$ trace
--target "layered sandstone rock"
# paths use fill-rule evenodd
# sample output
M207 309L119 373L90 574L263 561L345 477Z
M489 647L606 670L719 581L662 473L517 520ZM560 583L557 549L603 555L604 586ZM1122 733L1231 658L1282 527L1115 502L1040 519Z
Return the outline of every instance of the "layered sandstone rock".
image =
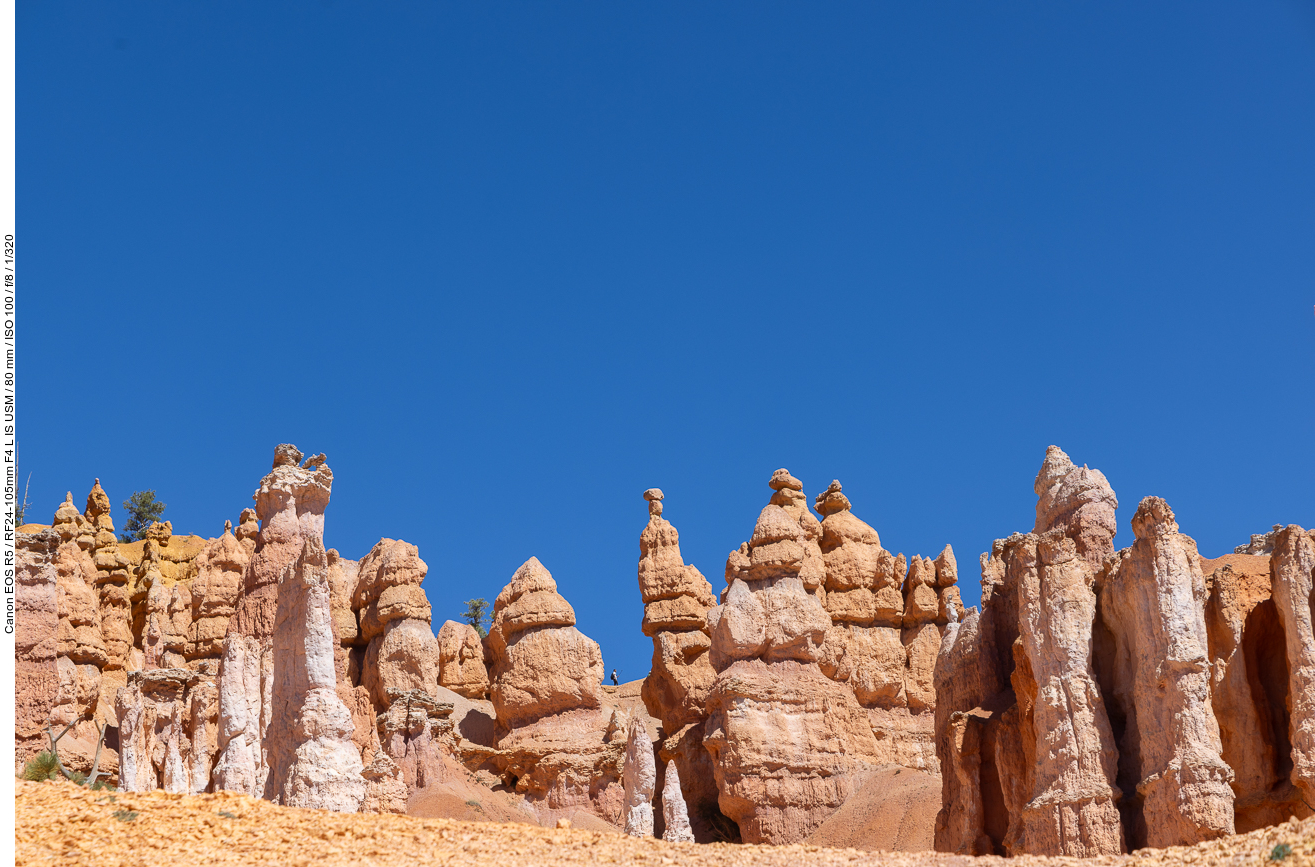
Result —
M1292 762L1291 781L1301 792L1306 803L1315 802L1315 624L1311 621L1315 608L1315 539L1296 525L1289 525L1275 535L1271 562L1273 597L1285 633L1289 676L1290 737Z
M421 690L433 695L439 677L439 651L430 623L430 605L420 585L429 567L419 558L417 547L400 540L383 539L360 561L351 607L358 612L360 631L358 641L368 642L360 682L369 690L376 707L388 707L388 690Z
M244 573L250 558L250 552L232 533L231 525L227 521L223 534L218 538L208 542L196 559L197 574L191 581L188 595L190 600L189 623L186 630L182 653L186 660L217 659L223 654L223 640L243 586Z
M442 745L451 740L452 724L449 718L454 710L451 703L438 701L426 691L414 689L402 690L390 689L388 709L378 716L379 741L383 749L394 761L409 792L443 782L447 777L447 769L443 757L448 750Z
M1129 837L1132 847L1184 845L1234 832L1232 770L1224 763L1218 726L1211 703L1208 646L1204 616L1206 593L1195 542L1179 532L1173 513L1161 498L1148 497L1141 502L1131 524L1137 541L1118 561L1111 559L1101 598L1101 617L1113 636L1112 692L1127 723L1120 751L1120 778L1125 796L1131 797Z
M644 492L650 518L641 535L638 580L645 613L641 630L653 639L654 650L651 669L643 684L641 695L648 713L662 722L663 737L658 754L664 762L677 762L686 801L695 806L700 835L707 839L712 834L702 817L717 810L717 792L709 753L702 747L706 700L716 674L710 662L707 612L716 605L711 586L695 566L685 564L680 552L678 530L662 516L664 493L655 487Z
M1120 815L1116 804L1120 794L1113 784L1117 771L1118 751L1092 663L1092 631L1096 608L1091 563L1078 552L1077 541L1055 528L1039 536L1025 536L1016 549L1022 567L1018 589L1020 662L1012 675L1022 726L1020 742L1030 767L1028 799L1021 809L1021 851L1089 856L1125 852Z
M218 692L213 677L184 669L154 669L132 672L116 697L116 709L119 732L119 789L123 791L150 791L159 789L174 794L202 793L208 789L215 746L218 716Z
M633 719L629 726L623 774L623 786L625 805L624 832L631 836L648 838L654 835L654 823L653 799L656 786L656 767L653 744L644 723L638 719Z
M877 746L864 711L849 688L826 677L817 664L831 620L822 604L826 569L819 544L823 527L807 508L800 482L783 469L776 472L768 485L775 491L768 506L761 511L751 541L728 559L727 576L730 583L722 603L707 615L712 639L711 660L718 673L707 702L709 716L703 741L712 756L721 812L736 822L745 842L787 843L803 839L837 809L853 791L859 774L877 762Z
M273 710L273 642L281 579L292 574L308 540L314 539L322 546L324 515L332 485L332 473L321 454L299 465L303 455L293 446L285 444L276 447L272 471L263 478L254 496L260 523L259 536L244 574L243 587L225 636L219 681L220 701L219 752L214 773L214 788L245 792L259 797L265 793L269 767L264 741Z
M1292 766L1288 703L1289 675L1285 634L1272 594L1269 556L1234 554L1201 563L1209 594L1205 614L1212 673L1211 685L1212 705L1220 727L1223 760L1233 771L1235 829L1240 833L1283 822L1302 811L1301 795L1289 779Z
M1312 638L1292 637L1303 615L1309 622L1309 589L1285 620L1279 547L1272 560L1235 554L1209 564L1209 581L1193 541L1181 533L1166 502L1150 496L1142 501L1133 520L1134 545L1117 553L1112 550L1114 494L1100 473L1073 464L1052 446L1034 487L1040 499L1036 530L998 541L982 560L983 610L949 626L937 660L937 743L942 762L944 804L937 821L936 848L968 854L1112 854L1127 848L1187 844L1305 814L1288 777L1297 783L1295 735L1305 717L1290 669ZM1294 527L1294 549L1312 545L1309 535Z
M1125 851L1116 777L1118 750L1092 650L1097 601L1094 589L1098 567L1112 547L1115 495L1099 472L1075 466L1061 450L1051 446L1033 487L1039 498L1034 532L998 540L982 559L982 613L968 612L962 623L951 623L942 640L935 666L937 747L941 763L943 805L936 822L936 849L968 854L1109 854Z
M620 776L625 734L601 705L602 660L599 646L574 628L575 612L558 591L550 572L534 557L521 566L495 600L493 623L487 640L492 660L490 698L496 714L499 733L495 761L506 783L546 813L584 807L616 825L620 822L623 800Z
M263 746L268 757L268 773L263 797L284 805L349 812L358 811L366 794L360 755L353 742L354 726L350 712L337 693L327 557L319 535L308 535L300 559L279 580L272 650L272 711Z
M825 569L825 605L831 620L820 659L822 671L830 678L846 683L866 710L877 740L881 761L937 772L932 711L936 700L932 673L945 625L962 611L957 585L957 567L949 545L935 561L915 556L906 569L906 557L883 550L876 530L855 516L838 480L815 499L818 512L823 515L820 545Z
M46 746L45 731L60 693L60 673L58 664L59 602L57 570L55 564L61 542L59 533L51 528L32 533L17 533L16 542L14 654L15 658L15 719L16 763L20 766L26 759Z
M439 673L438 684L467 698L482 699L487 695L489 687L488 673L484 660L483 640L475 628L468 624L447 620L438 631L437 637Z

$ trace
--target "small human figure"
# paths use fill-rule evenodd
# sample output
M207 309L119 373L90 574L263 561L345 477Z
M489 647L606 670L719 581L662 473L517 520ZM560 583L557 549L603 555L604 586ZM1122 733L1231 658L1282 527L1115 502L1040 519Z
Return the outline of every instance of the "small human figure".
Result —
M611 674L611 680L614 685L619 685L617 671L614 667Z

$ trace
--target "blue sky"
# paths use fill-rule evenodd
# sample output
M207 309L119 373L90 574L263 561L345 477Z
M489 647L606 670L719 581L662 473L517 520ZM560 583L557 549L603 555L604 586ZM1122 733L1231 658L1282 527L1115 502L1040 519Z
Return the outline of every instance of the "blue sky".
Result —
M651 655L635 578L646 487L660 486L686 555L720 590L726 553L748 538L774 468L787 466L814 495L835 477L890 550L933 555L953 543L967 602L979 598L976 558L996 538L1032 528L1034 477L1048 443L1105 472L1121 499L1119 546L1141 496L1163 495L1206 556L1218 556L1277 522L1315 524L1315 13L1304 3L721 4L20 4L18 8L19 466L39 521L72 489L79 504L98 475L116 504L135 489L156 488L177 530L214 536L249 503L279 441L328 455L336 477L325 542L358 559L383 535L419 544L437 625L473 596L493 597L523 560L538 555L623 679L643 677Z

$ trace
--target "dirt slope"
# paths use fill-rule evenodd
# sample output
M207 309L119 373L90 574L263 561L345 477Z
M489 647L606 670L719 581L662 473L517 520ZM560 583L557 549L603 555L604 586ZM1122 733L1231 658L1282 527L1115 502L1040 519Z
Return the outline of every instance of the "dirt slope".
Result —
M591 864L808 867L863 865L954 867L1022 867L1041 864L1072 867L1112 864L1164 867L1220 865L1279 866L1269 860L1277 844L1291 846L1280 867L1315 865L1315 818L1191 847L1144 852L1136 856L1091 859L991 858L974 859L928 853L873 853L799 845L787 847L672 844L595 831L546 829L520 824L473 823L401 816L350 815L280 807L247 796L228 793L195 796L91 792L68 783L18 782L16 802L16 863L27 865L91 865L95 867L266 864L336 867L340 865L580 865Z
M936 815L941 806L942 790L940 777L912 769L889 766L875 770L841 808L808 837L807 843L829 847L852 848L868 851L893 851L908 852L932 850Z

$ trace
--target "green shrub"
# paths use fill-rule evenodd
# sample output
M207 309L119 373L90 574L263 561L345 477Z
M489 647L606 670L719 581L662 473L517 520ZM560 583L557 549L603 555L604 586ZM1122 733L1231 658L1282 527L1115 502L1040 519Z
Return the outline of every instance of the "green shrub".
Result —
M57 756L49 751L42 751L25 763L21 778L30 781L41 781L60 778Z

